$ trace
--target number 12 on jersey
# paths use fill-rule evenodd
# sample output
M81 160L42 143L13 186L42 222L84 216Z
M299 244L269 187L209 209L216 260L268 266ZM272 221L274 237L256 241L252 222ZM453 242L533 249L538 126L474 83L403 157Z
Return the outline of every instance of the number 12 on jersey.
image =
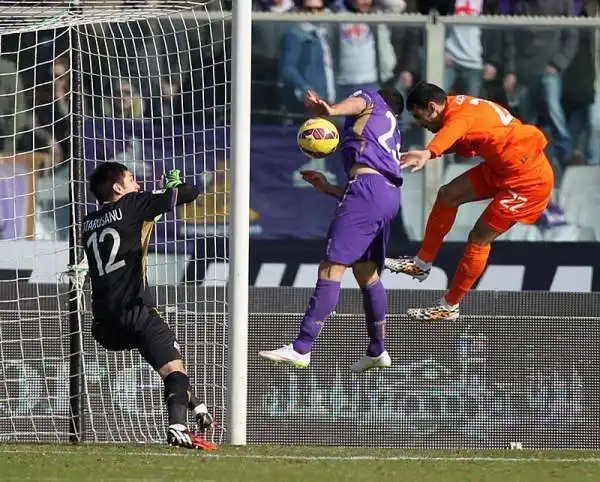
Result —
M124 267L126 264L125 260L115 261L120 247L120 236L117 230L109 227L101 231L99 236L97 232L93 232L87 242L87 246L92 248L99 276L103 276ZM107 236L111 237L113 242L108 261L104 264L99 251L99 242L102 244Z

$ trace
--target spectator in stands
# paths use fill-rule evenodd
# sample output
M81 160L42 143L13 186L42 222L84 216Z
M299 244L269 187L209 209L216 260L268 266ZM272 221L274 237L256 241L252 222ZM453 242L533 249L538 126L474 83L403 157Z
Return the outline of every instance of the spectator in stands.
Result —
M24 133L31 132L33 125L33 117L29 102L27 100L23 83L16 64L4 57L0 57L0 152L11 155L17 151L18 136Z
M277 90L281 43L282 35L289 26L283 23L273 22L253 22L252 29L252 111L261 113L253 116L253 121L265 123L276 122L274 114L278 112L280 107L280 100L279 95L273 95ZM294 0L253 0L253 10L258 11L278 13L285 13L295 8Z
M369 23L336 24L333 28L332 47L336 80L336 99L344 99L360 88L369 88L376 89L393 80L397 62L396 53L392 45L390 29L385 25L377 25ZM378 9L373 0L345 0L339 11L362 13L375 13Z
M392 85L406 97L407 92L419 78L422 70L422 31L421 27L414 27L400 24L387 26L390 30L392 46L395 52L396 60L396 65L392 79L387 83ZM417 0L379 0L378 4L383 11L394 13L417 13ZM407 109L400 115L400 124L403 131L414 125L414 121Z
M474 25L458 25L450 27L446 41L445 50L446 66L444 76L445 87L447 92L452 92L456 86L457 92L479 97L481 92L483 61L482 56L481 27ZM455 0L454 15L460 15L473 16L482 14L484 0Z
M36 91L34 104L36 135L44 138L51 145L58 162L68 156L70 151L71 93L70 68L70 61L68 55L62 55L55 59L50 68L51 80L40 85ZM84 109L83 115L88 114L88 109ZM82 95L82 106L86 106L83 97Z
M594 67L594 76L595 80L594 85L594 101L590 109L589 121L590 125L589 139L588 143L589 155L586 160L588 164L595 165L600 165L600 35L597 29L591 36L591 53L592 63ZM600 17L600 2L597 0L583 0L585 15L591 17Z
M389 25L391 33L391 42L396 54L395 83L395 87L399 90L404 93L414 85L415 79L420 75L422 62L420 49L422 45L421 32L421 27L412 27L401 25ZM384 11L395 13L417 13L417 0L379 0L379 3ZM407 116L411 118L410 114L406 111Z
M311 89L317 92L320 97L330 102L336 101L334 74L327 26L304 22L291 25L284 34L281 41L281 52L280 75L283 82L283 102L289 112L294 113L305 113L303 105L303 98L306 91ZM324 11L324 0L304 0L299 11L308 12Z
M187 35L194 36L193 32L188 32L179 19L165 19L157 18L142 22L128 22L126 28L111 29L115 39L121 71L127 75L145 100L148 106L147 115L155 119L170 118L177 109L182 85L190 74L190 55Z
M560 165L566 165L572 153L572 140L561 103L562 87L562 74L568 66L576 51L578 43L578 32L576 28L552 29L529 29L517 28L509 31L511 47L505 82L506 88L514 88L518 84L519 115L525 123L543 124L540 114L546 114L553 134L552 139ZM518 15L539 16L572 16L574 12L574 0L542 0L534 2L523 0L517 0L513 6L513 13Z
M563 79L563 91L562 100L563 106L573 141L573 154L571 158L571 164L582 164L593 157L592 149L596 149L592 146L591 125L591 118L595 95L595 31L590 29L580 29L578 48L570 64L564 72ZM597 0L577 3L575 14L587 17L596 15Z
M131 82L124 78L113 78L107 85L105 90L106 94L105 96L106 100L104 104L104 116L117 118L139 120L144 117L144 102L138 90L133 86Z
M257 11L261 11L279 13L283 13L288 12L295 8L295 4L294 0L252 0L252 6L253 10Z

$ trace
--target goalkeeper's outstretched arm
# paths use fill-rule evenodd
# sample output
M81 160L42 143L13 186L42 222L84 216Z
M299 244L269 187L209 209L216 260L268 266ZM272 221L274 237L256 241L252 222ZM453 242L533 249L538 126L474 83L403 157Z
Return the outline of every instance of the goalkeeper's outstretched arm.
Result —
M175 195L175 205L177 206L189 203L195 200L200 194L200 190L197 186L184 183L172 189L176 190Z
M174 207L194 201L200 193L200 189L194 185L182 184L176 187L166 188L160 191L136 193L135 200L136 205L135 209L140 213L144 220L150 221L153 220L157 221L164 214L172 211Z

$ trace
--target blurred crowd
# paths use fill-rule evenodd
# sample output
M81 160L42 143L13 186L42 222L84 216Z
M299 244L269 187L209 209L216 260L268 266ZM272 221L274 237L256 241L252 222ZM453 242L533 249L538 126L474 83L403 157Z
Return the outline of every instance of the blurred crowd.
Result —
M117 118L178 123L219 124L224 116L227 104L226 85L230 75L226 52L230 33L207 24L199 28L197 20L192 17L154 18L150 20L81 25L77 46L71 51L72 40L67 28L4 35L0 36L0 152L6 154L38 151L52 153L59 163L70 151L71 111L81 113L84 118Z
M16 211L16 178L34 168L37 180L52 178L46 199L36 184L38 208L43 203L55 226L68 226L68 192L58 193L56 178L68 185L69 158L73 145L72 129L91 119L125 119L174 125L193 125L198 128L229 124L231 64L230 23L197 18L191 15L148 18L148 20L82 24L76 37L67 28L39 29L0 37L0 180L0 239L24 236L13 224L23 216ZM524 121L542 126L550 141L549 153L559 180L568 165L600 165L600 38L595 29L561 28L489 28L459 25L448 28L442 55L445 62L444 87L451 93L464 93L490 99L504 105ZM256 21L253 25L252 72L252 124L290 125L306 118L301 100L306 89L314 89L325 99L337 102L359 87L395 86L404 92L425 76L424 29L400 24L344 23L318 23L305 20L294 23ZM598 16L600 0L251 0L254 11L275 12L385 12L426 14L434 10L443 15L509 15ZM403 134L421 133L407 113L401 119ZM165 5L157 0L133 1L136 7ZM25 164L1 161L26 154ZM229 2L208 3L208 8L227 9ZM127 156L118 159L127 163Z
M571 28L489 28L461 25L448 28L444 51L445 66L444 87L449 93L462 93L491 99L505 106L525 122L536 124L543 128L551 140L551 154L558 176L569 164L600 164L600 91L597 80L599 40L595 30ZM253 37L253 98L256 115L262 113L264 120L293 119L302 112L301 96L310 87L330 101L340 100L360 86L378 87L392 84L404 92L424 76L424 28L399 25L351 24L341 23L329 24L305 22L294 24L268 24L260 22L254 26ZM254 0L254 10L277 12L387 12L428 14L433 8L441 15L595 16L599 14L599 0L308 0ZM279 96L268 95L276 79L279 83ZM404 116L404 130L411 128L410 116Z

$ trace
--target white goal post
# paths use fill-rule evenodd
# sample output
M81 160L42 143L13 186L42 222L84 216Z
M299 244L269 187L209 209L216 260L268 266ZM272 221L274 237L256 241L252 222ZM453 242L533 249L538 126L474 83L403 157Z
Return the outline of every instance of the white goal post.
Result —
M0 442L164 442L166 418L160 379L135 352L109 353L96 344L89 333L91 314L80 232L81 218L95 205L85 181L98 162L118 161L129 166L144 189L153 189L164 171L175 168L204 190L195 204L157 221L149 250L148 273L160 309L176 331L196 394L215 411L219 426L212 436L216 442L246 443L246 404L249 198L251 1L243 0L163 1L149 0L20 1L18 6L0 4L0 303Z

